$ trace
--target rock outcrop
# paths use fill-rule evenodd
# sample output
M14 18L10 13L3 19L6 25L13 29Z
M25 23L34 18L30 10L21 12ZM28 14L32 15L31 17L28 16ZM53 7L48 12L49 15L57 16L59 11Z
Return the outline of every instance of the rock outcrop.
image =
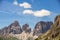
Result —
M28 24L26 24L22 26L22 31L26 31L24 32L29 33L31 32L31 27L30 29Z
M49 29L50 29L50 26L54 23L50 22L47 22L41 21L37 23L34 29L34 33L32 34L36 35L40 35L44 33Z
M22 32L22 30L18 22L19 21L15 21L7 27L3 28L0 32L0 34L5 34L3 35L11 33L16 34L18 34Z

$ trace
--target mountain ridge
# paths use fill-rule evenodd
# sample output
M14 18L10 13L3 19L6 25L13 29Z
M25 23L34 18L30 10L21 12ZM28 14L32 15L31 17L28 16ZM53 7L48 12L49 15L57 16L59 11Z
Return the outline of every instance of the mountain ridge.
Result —
M9 33L18 34L22 33L24 31L28 33L31 33L32 30L31 29L28 24L24 24L22 27L20 26L18 21L15 21L9 25L9 26L5 27L4 28L0 30L0 33L2 35L4 34L5 35L5 34L9 34ZM53 24L52 22L44 22L44 21L40 21L40 22L36 23L35 27L34 28L33 31L34 32L33 35L37 35L38 33L34 33L37 32L37 29L38 29L38 31L42 31L42 32L39 33L39 34L42 33L42 34L50 28L51 25ZM40 27L39 29L38 27ZM45 28L47 29L45 30ZM45 31L43 31L44 29ZM43 27L41 28L41 27ZM46 27L44 28L44 27ZM43 28L43 29L42 28Z
M35 39L39 36L38 35L44 34L49 28L50 30L50 26L54 23L50 22L45 22L43 21L37 22L33 30L29 27L29 24L24 24L22 27L20 26L18 21L14 21L14 22L10 24L10 25L6 27L1 30L0 31L0 36L10 36L15 37L20 40L22 39L23 40L27 40L29 38Z

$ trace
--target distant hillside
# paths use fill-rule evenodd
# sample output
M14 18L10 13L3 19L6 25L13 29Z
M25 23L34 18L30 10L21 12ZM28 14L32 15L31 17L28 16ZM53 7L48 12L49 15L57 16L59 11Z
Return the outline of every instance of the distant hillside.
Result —
M53 24L49 30L45 33L44 34L39 36L36 40L60 40L60 15L56 16L56 17Z

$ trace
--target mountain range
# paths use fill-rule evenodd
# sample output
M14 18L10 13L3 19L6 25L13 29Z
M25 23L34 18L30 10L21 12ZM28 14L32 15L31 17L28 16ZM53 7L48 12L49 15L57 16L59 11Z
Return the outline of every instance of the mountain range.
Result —
M35 40L33 39L38 40L60 40L60 15L58 15L58 17L57 15L54 21L55 22L45 22L43 21L37 22L34 28L35 29L31 29L29 26L29 24L25 24L21 27L18 21L15 21L8 26L3 28L4 29L0 29L0 36L7 36L5 35L15 37L20 40Z
M27 33L31 33L32 29L30 28L28 24L24 24L21 29L21 26L20 26L18 21L15 21L8 26L0 30L0 34L2 35L6 35L11 33L14 34L20 34L24 31ZM33 35L37 35L37 36L42 34L45 33L49 28L50 30L50 26L54 23L51 22L47 22L41 21L39 22L35 25L35 26L33 30Z

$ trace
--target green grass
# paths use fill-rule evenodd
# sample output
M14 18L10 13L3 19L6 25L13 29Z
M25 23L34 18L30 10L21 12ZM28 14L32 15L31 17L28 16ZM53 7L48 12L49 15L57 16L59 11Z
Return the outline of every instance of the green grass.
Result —
M13 37L0 37L0 40L19 40L17 38Z

